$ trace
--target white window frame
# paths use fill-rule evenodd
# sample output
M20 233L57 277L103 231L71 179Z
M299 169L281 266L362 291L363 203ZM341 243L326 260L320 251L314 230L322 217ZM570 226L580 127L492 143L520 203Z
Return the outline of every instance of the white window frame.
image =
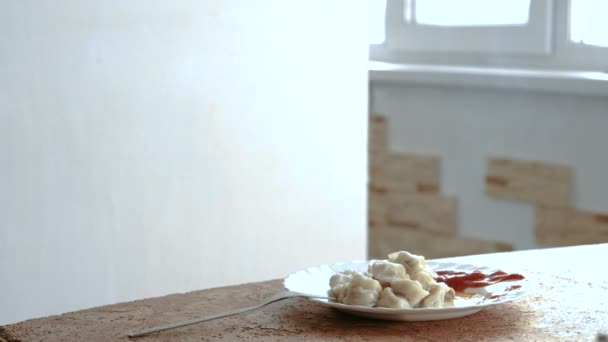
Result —
M419 25L407 25L404 19L404 0L387 0L386 31L386 41L382 44L370 45L370 56L372 60L413 64L457 65L572 70L608 71L608 48L573 43L570 39L570 0L531 0L530 25L523 26L517 25L491 27L442 27Z
M409 23L404 20L405 0L387 0L386 39L389 48L393 50L422 52L489 53L498 53L548 55L551 53L552 21L552 0L531 0L529 16L529 23L521 25L448 27L425 25L414 23ZM409 3L414 4L416 0L410 0Z
M550 64L567 68L574 67L604 71L608 71L608 48L575 43L571 41L570 32L570 6L571 0L564 1L560 0L556 0L556 7L558 10L555 17L555 49L556 53L552 55Z

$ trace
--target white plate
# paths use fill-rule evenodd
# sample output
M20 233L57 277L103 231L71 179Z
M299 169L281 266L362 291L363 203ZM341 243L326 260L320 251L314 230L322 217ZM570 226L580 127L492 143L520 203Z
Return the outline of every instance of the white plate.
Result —
M403 321L422 321L439 320L462 317L476 313L485 308L517 300L529 294L531 285L525 280L498 283L478 290L493 295L498 295L498 298L490 299L483 296L463 297L457 296L453 307L437 308L398 309L356 306L337 303L324 299L310 299L322 304L350 314L377 319ZM373 261L356 261L348 263L339 263L331 265L323 265L309 268L290 275L284 281L284 286L291 291L326 296L329 289L329 279L332 275L349 269L364 272L368 270L368 264ZM463 271L467 272L478 270L489 273L493 271L486 267L479 267L472 265L427 261L427 267L433 271L446 270ZM508 289L515 284L522 287L515 289Z

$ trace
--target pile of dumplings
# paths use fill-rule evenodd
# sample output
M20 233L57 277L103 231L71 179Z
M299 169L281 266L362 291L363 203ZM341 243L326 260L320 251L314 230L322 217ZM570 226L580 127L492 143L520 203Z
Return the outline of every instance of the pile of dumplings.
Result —
M434 280L435 273L426 269L426 262L424 258L404 251L388 254L388 260L375 261L369 265L368 272L361 273L350 270L335 274L330 279L330 286L329 295L335 298L335 301L344 304L371 307L398 308L435 308L452 306L455 295L454 290L443 283L439 283Z

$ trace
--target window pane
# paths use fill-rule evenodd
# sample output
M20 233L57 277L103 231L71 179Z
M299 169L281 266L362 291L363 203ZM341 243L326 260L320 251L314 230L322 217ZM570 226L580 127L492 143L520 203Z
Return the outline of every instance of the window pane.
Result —
M368 44L380 44L384 42L385 38L385 20L386 4L386 0L368 0Z
M576 43L608 47L608 22L606 16L608 9L608 1L604 0L572 0L570 11L570 40Z
M405 0L406 13L411 12L412 5L415 10L415 22L419 24L446 26L489 26L522 25L528 23L529 16L530 0L416 0Z

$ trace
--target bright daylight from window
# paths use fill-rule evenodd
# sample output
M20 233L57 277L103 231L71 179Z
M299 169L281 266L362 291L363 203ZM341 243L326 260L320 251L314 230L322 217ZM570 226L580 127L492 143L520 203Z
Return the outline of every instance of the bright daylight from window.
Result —
M404 13L406 20L419 24L443 26L483 26L506 25L520 25L528 23L530 0L423 0L419 1L409 0L405 0Z
M446 26L494 26L525 25L529 19L530 0L403 0L404 8L404 21L421 25ZM570 40L574 43L604 47L608 47L608 23L605 19L605 15L608 11L608 0L570 0L569 25ZM385 39L385 22L386 0L368 0L369 30L369 44L382 44Z
M577 43L600 46L604 47L608 47L608 22L605 17L608 12L608 1L604 0L572 0L570 11L570 38L572 42Z
M368 44L382 44L385 39L385 22L386 0L368 0Z

